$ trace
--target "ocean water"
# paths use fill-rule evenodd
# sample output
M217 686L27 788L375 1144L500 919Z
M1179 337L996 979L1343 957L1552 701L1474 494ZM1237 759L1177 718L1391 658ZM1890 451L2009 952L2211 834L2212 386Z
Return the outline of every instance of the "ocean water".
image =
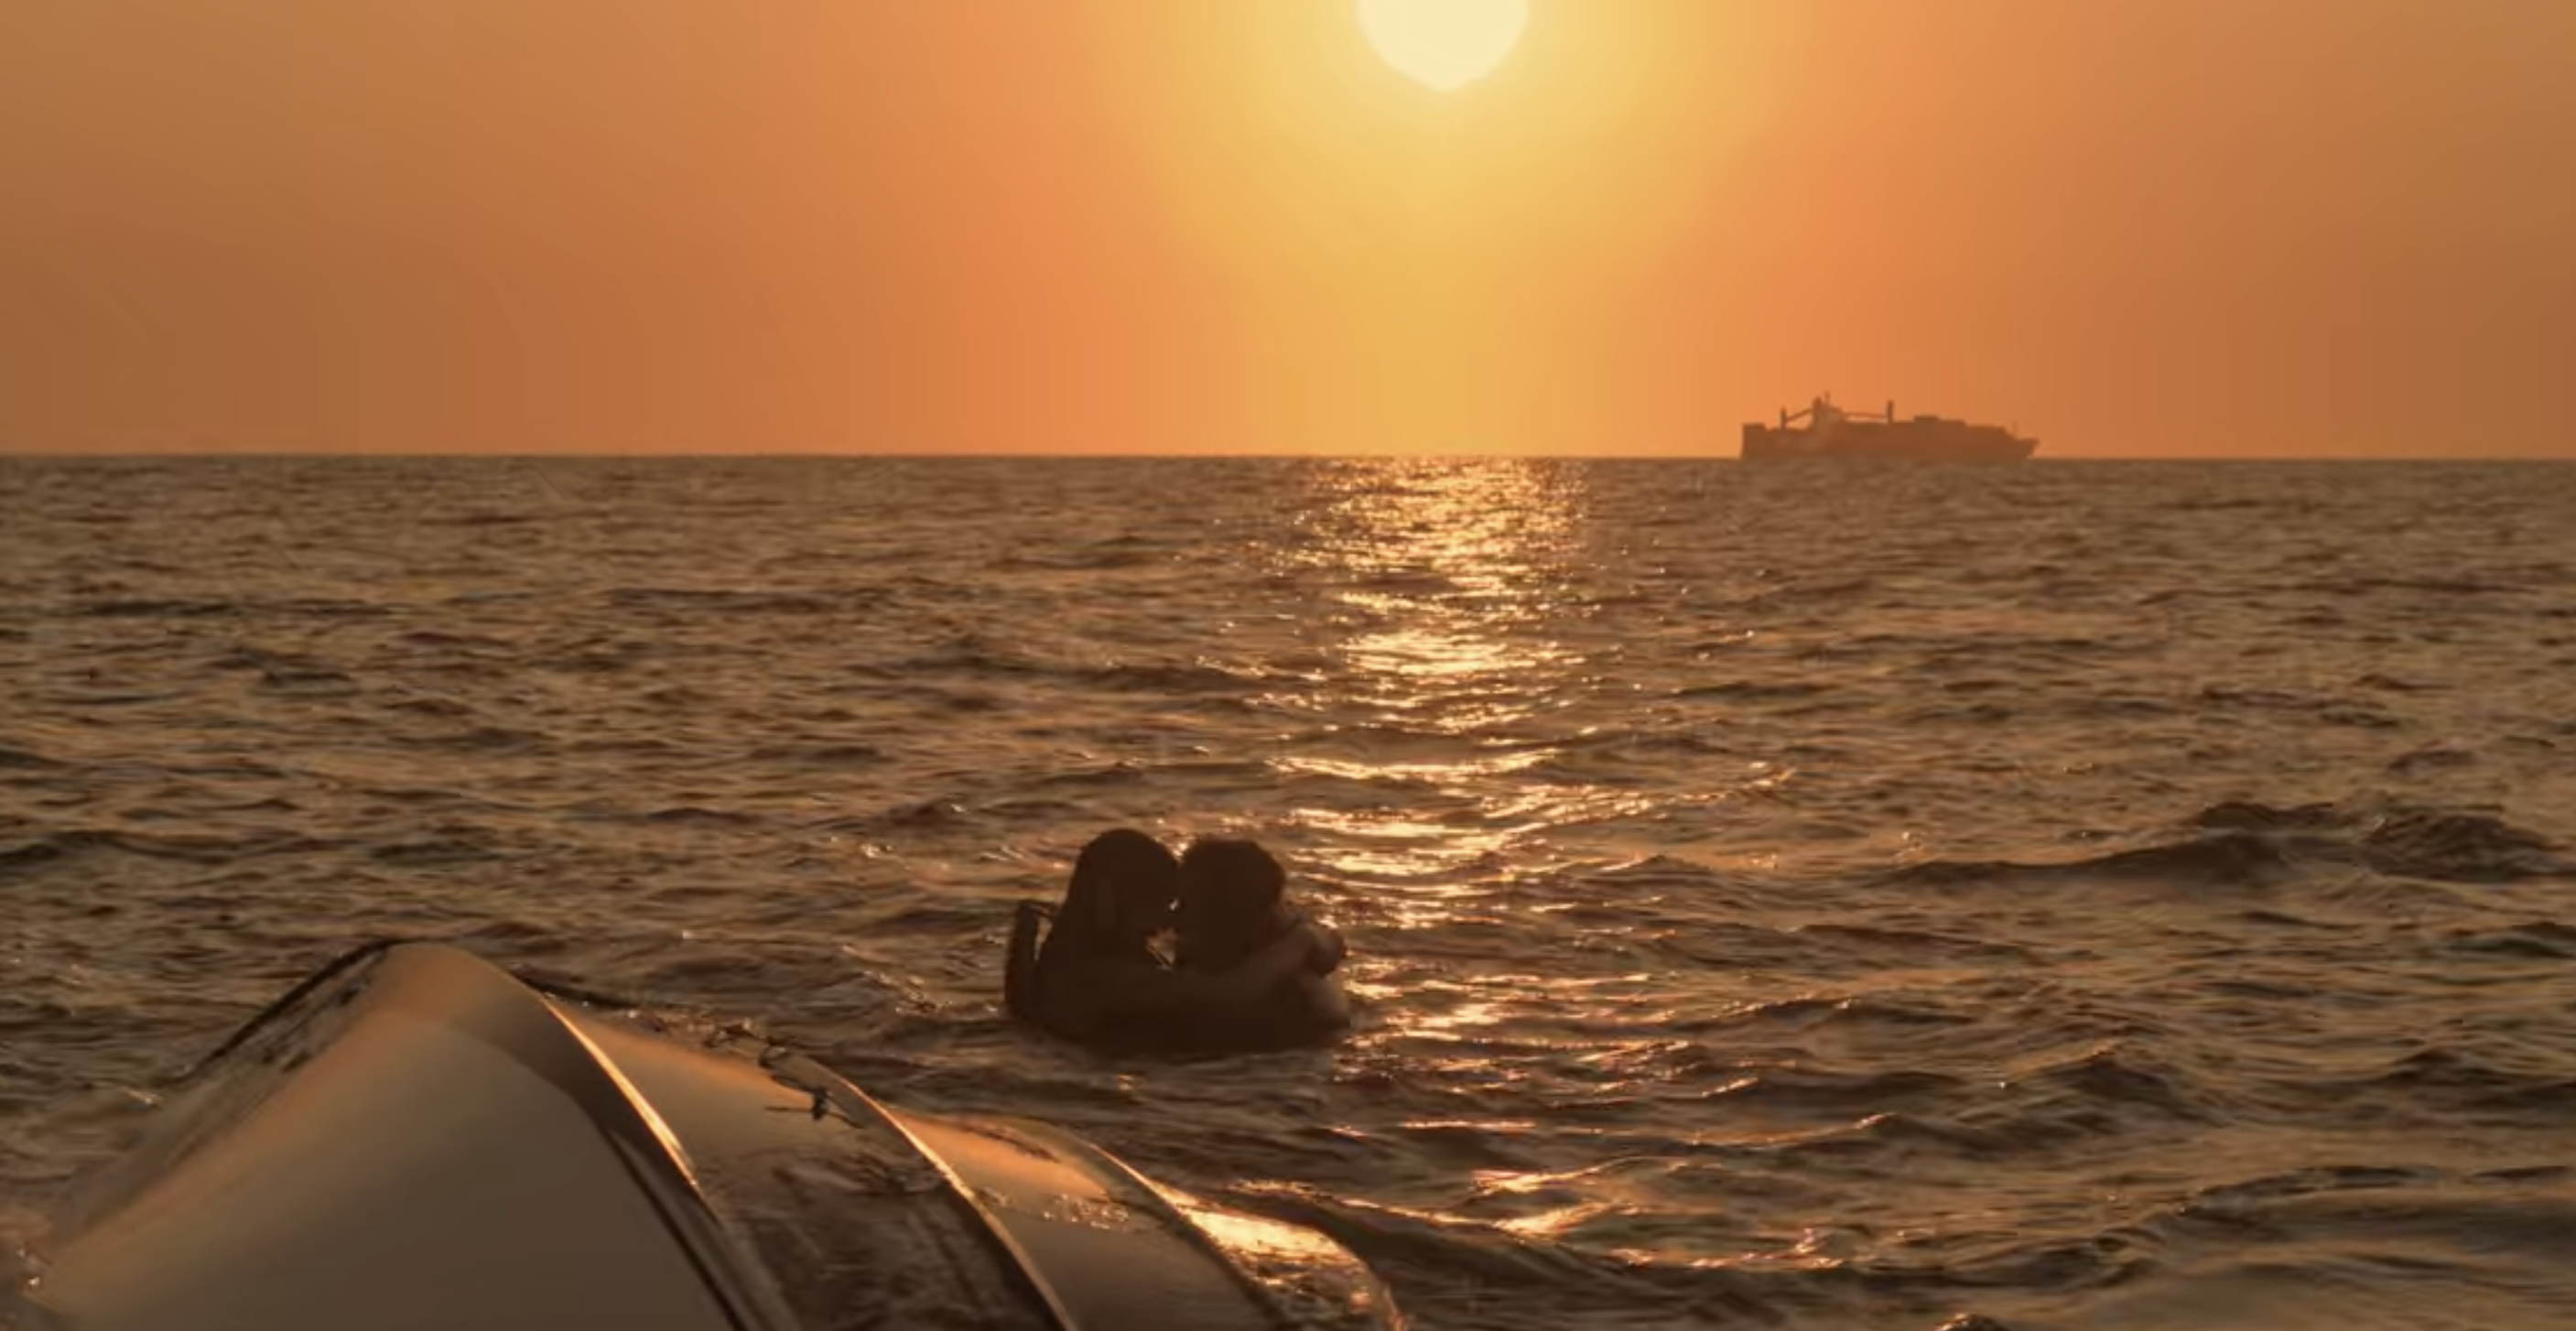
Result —
M1729 462L300 459L0 461L0 1249L34 1236L49 1193L149 1118L149 1092L311 966L372 935L447 936L511 966L767 1028L899 1105L1031 1113L1088 1134L1156 1176L1336 1235L1378 1268L1421 1328L1724 1326L1921 1328L1973 1313L2015 1328L2507 1328L2576 1326L2576 466L2037 463L2010 468L1743 467ZM1014 900L1054 894L1079 843L1111 825L1258 835L1292 863L1297 893L1350 937L1362 1029L1332 1051L1185 1061L1099 1058L1016 1029L997 1012L999 951Z

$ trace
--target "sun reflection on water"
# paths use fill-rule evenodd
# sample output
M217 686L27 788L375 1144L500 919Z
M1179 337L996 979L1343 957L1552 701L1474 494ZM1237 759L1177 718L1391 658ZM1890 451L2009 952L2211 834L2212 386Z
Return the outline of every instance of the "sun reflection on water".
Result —
M1290 816L1311 842L1314 872L1340 890L1367 930L1416 934L1408 946L1359 950L1343 973L1351 996L1384 1017L1356 1056L1401 1061L1410 1081L1444 1089L1400 1130L1487 1159L1510 1159L1515 1137L1617 1132L1594 1116L1652 1095L1663 1080L1703 1068L1696 1050L1634 1032L1671 1023L1673 999L1661 977L1600 965L1657 932L1651 896L1609 903L1577 886L1602 863L1574 859L1623 834L1654 839L1671 811L1738 793L1773 772L1735 768L1708 793L1637 775L1642 766L1619 755L1637 700L1605 681L1620 676L1605 597L1634 593L1602 582L1599 545L1621 534L1597 524L1585 472L1538 461L1400 461L1322 463L1304 474L1310 497L1293 530L1267 552L1276 578L1296 589L1306 609L1295 646L1311 667L1262 696L1262 710L1288 723L1268 764L1291 790ZM1500 1170L1482 1175L1475 1193L1423 1214L1443 1225L1488 1226L1511 1241L1647 1242L1631 1222L1652 1179Z
M1316 741L1275 760L1283 774L1367 782L1420 796L1371 808L1300 806L1295 818L1335 840L1337 868L1384 882L1431 880L1472 868L1551 823L1559 810L1532 795L1560 744L1534 723L1581 700L1586 655L1558 632L1580 612L1575 546L1583 500L1579 473L1525 460L1349 460L1321 466L1310 478L1315 497L1282 559L1295 574L1318 585L1336 636L1328 649L1337 669L1289 704L1321 723ZM1449 917L1466 889L1454 884L1395 905L1399 923L1421 925Z

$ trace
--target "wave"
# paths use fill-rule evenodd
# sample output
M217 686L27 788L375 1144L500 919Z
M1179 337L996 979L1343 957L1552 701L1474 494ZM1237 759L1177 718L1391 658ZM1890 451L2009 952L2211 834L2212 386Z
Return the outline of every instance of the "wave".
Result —
M1799 1033L1836 1028L1883 1026L1901 1029L1973 1027L1982 1017L1925 1002L1903 1002L1869 996L1809 996L1752 1004L1721 1015L1674 1020L1669 1027L1679 1034L1705 1035L1789 1032Z
M2011 964L2037 964L2043 959L2030 949L2010 943L1928 930L1848 923L1823 923L1803 926L1795 931L1801 936L1855 944L1874 959L1901 956L1971 960Z
M2280 838L2252 832L2221 832L2170 844L2137 848L2072 861L2039 863L1998 860L1974 861L1928 860L1895 870L1885 877L1892 883L1937 886L2134 879L2244 886L2272 881L2292 871L2301 861Z
M2396 1092L2419 1108L2438 1107L2448 1119L2468 1113L2503 1113L2523 1120L2535 1115L2557 1122L2576 1122L2576 1077L2546 1073L2519 1071L2450 1046L2423 1047L2393 1062L2377 1074L2343 1083L2339 1089L2356 1096Z
M2294 584L2287 590L2336 598L2367 595L2378 592L2396 592L2445 597L2473 597L2522 594L2540 589L2518 581L2498 581L2480 578L2390 577L2356 576L2315 580Z
M1613 1316L1630 1325L1659 1314L1691 1325L1736 1320L1773 1325L1785 1320L1784 1296L1794 1276L1767 1276L1714 1266L1645 1261L1628 1254L1590 1251L1571 1244L1528 1238L1496 1225L1335 1195L1303 1184L1277 1183L1231 1189L1227 1200L1276 1218L1317 1229L1349 1247L1398 1288L1406 1313L1427 1323L1437 1320L1500 1328L1554 1328Z
M738 810L693 804L667 806L636 815L628 815L629 820L655 825L678 826L685 825L744 828L760 826L768 821L759 815Z
M1674 690L1672 696L1687 699L1713 699L1753 702L1803 700L1835 693L1836 686L1825 682L1801 680L1774 680L1764 681L1739 679L1706 684L1685 686Z
M367 846L364 853L369 859L380 864L409 868L431 868L497 861L509 858L509 852L495 838L483 833L455 829L442 834L419 836Z
M209 866L223 866L265 857L326 853L346 848L349 843L287 832L253 833L236 836L172 833L152 834L113 829L73 828L41 835L0 849L0 869L32 868L98 853L116 853Z
M2489 814L2391 804L2351 809L2329 803L2278 807L2230 800L2206 807L2184 824L2191 832L2178 840L2062 862L1928 860L1896 870L1887 879L1901 883L1942 886L1984 883L2140 879L2243 886L2267 883L2319 865L2357 866L2386 877L2452 883L2502 883L2576 875L2576 863L2559 855L2552 840Z
M2463 952L2537 960L2557 960L2576 959L2576 927L2541 920L2490 931L2459 931L2452 935L2452 947Z
M1080 681L1109 691L1173 695L1201 695L1244 692L1261 684L1261 678L1204 662L1185 663L1119 663L1066 671Z
M896 676L925 679L948 675L1015 675L1044 676L1059 673L1057 667L995 642L978 633L956 634L928 651L902 659L892 668Z
M1969 1083L1955 1075L1921 1069L1845 1072L1811 1066L1775 1066L1751 1065L1725 1060L1700 1050L1702 1062L1691 1064L1693 1070L1724 1072L1732 1079L1695 1097L1713 1103L1762 1105L1811 1112L1883 1113L1908 1102L1946 1100L1963 1094Z
M2006 1085L2038 1092L2044 1102L2053 1097L2080 1100L2126 1113L2144 1110L2196 1122L2218 1122L2223 1106L2216 1103L2209 1089L2179 1070L2157 1064L2144 1055L2115 1044L2096 1047L2081 1054L2039 1065ZM2025 1105L2019 1112L2029 1114L2033 1109Z
M876 608L888 598L884 589L866 586L842 588L826 593L730 588L701 588L666 586L630 586L607 589L601 596L608 606L619 609L682 612L692 615L775 615L799 617L841 615Z
M516 653L522 645L508 639L481 634L461 633L428 629L409 629L395 634L388 640L390 644L407 648L430 649L466 649L506 653Z
M2524 1265L2528 1277L2562 1262L2567 1233L2576 1230L2576 1174L2559 1165L2521 1166L2469 1172L2406 1164L2320 1164L2197 1187L2148 1224L2149 1231L2170 1242L2210 1243L2232 1248L2251 1240L2314 1244L2320 1237L2379 1246L2440 1235L2445 1249L2478 1254L2476 1265L2464 1268L2428 1261L2411 1262L2413 1277L2455 1280L2492 1291L2493 1282L2520 1283L2505 1271L2509 1264ZM2524 1319L2510 1315L2487 1320L2492 1325L2521 1325Z
M2486 814L2400 807L2373 817L2360 839L2361 851L2374 869L2390 875L2460 882L2501 882L2576 874L2576 865L2554 854L2555 846L2549 839Z
M1169 544L1122 538L1101 543L1085 550L1066 554L1010 553L997 558L989 567L998 572L1055 574L1117 571L1165 565L1174 560L1174 550Z
M109 598L76 604L65 613L71 618L191 618L235 614L242 610L242 603L228 599L158 598Z
M2187 820L2189 825L2202 828L2252 830L2333 828L2344 825L2348 820L2334 805L2322 803L2283 807L2275 807L2247 801L2224 801L2204 808Z
M752 762L803 768L852 769L876 766L886 761L888 756L881 746L862 742L816 741L762 746L752 750L748 756Z
M65 761L49 757L29 749L0 745L0 769L41 770L58 770L73 766Z
M2477 765L2481 761L2478 754L2472 750L2449 743L2438 743L2411 750L2389 761L2383 769L2394 775L2413 776Z
M388 736L385 743L399 748L484 755L525 753L546 750L554 744L554 737L544 732L494 725L475 725L465 729L436 734ZM461 712L471 715L471 709L452 705L443 706L415 701L408 709L422 714L451 717Z
M448 695L424 692L400 685L395 685L405 695L381 704L389 711L441 720L460 720L477 715L477 709L470 704Z

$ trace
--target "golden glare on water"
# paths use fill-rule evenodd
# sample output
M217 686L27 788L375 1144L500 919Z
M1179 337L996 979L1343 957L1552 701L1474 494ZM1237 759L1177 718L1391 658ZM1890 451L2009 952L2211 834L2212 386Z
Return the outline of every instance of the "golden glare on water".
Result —
M1529 18L1528 0L1359 0L1358 19L1372 47L1395 69L1434 91L1452 91L1491 74L1517 45Z
M1369 628L1346 641L1343 650L1357 677L1371 681L1380 704L1433 731L1464 735L1525 718L1536 704L1536 685L1573 663L1573 654L1541 631L1558 610L1554 547L1567 536L1569 513L1540 468L1509 463L1430 461L1372 469L1400 481L1353 496L1342 512L1348 523L1340 556L1359 584L1341 595Z
M1768 761L1697 774L1688 789L1649 790L1621 777L1623 745L1669 741L1643 735L1633 687L1613 683L1626 639L1605 629L1604 604L1635 593L1600 577L1605 555L1630 537L1610 522L1583 469L1537 459L1374 458L1319 461L1301 470L1298 515L1270 549L1276 579L1308 587L1319 609L1299 629L1300 646L1320 655L1311 671L1261 700L1263 710L1290 720L1268 769L1298 790L1288 816L1312 834L1319 856L1365 891L1377 921L1402 930L1497 924L1554 909L1531 894L1531 884L1555 870L1560 835L1580 827L1596 846L1609 827L1638 829L1621 847L1639 859L1661 851L1662 825L1779 784L1788 771ZM1443 1005L1472 1018L1479 1012L1476 994ZM1372 978L1354 978L1352 991L1366 998Z
M1298 557L1340 585L1339 685L1306 701L1349 738L1346 752L1282 758L1291 774L1401 783L1423 794L1417 808L1303 808L1300 819L1345 843L1344 867L1397 878L1435 876L1495 855L1549 821L1549 811L1529 807L1534 791L1553 790L1552 801L1569 797L1531 773L1555 752L1544 730L1531 730L1578 689L1583 656L1552 633L1563 610L1566 546L1575 529L1566 477L1541 464L1500 461L1381 460L1338 464L1320 478L1321 499ZM1417 922L1452 915L1449 902Z

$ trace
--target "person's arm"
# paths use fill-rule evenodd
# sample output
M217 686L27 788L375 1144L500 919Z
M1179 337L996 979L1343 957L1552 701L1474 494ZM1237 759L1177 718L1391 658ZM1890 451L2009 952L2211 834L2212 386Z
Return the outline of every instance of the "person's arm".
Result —
M1337 935L1300 918L1260 950L1223 972L1171 971L1177 1001L1194 1005L1239 1005L1258 999L1282 981L1310 969L1329 969L1327 957L1337 964L1341 944Z
M1298 990L1303 1003L1299 1035L1309 1039L1326 1038L1348 1030L1354 1024L1350 1001L1341 984L1328 975L1310 974L1298 977Z
M1348 950L1346 941L1338 930L1297 913L1293 917L1293 923L1314 931L1320 942L1317 952L1311 959L1309 968L1312 974L1319 976L1328 974L1337 969L1346 957Z
M1078 978L1069 975L1049 992L1047 1019L1053 1029L1077 1039L1119 1038L1151 1043L1216 1024L1245 1019L1261 1010L1272 987L1310 967L1328 946L1320 932L1301 923L1234 967L1215 974L1120 962L1085 968Z
M1003 989L1004 1009L1021 1020L1035 1020L1038 1014L1039 990L1037 971L1038 952L1045 923L1053 913L1041 903L1023 900L1016 909L1006 955Z

